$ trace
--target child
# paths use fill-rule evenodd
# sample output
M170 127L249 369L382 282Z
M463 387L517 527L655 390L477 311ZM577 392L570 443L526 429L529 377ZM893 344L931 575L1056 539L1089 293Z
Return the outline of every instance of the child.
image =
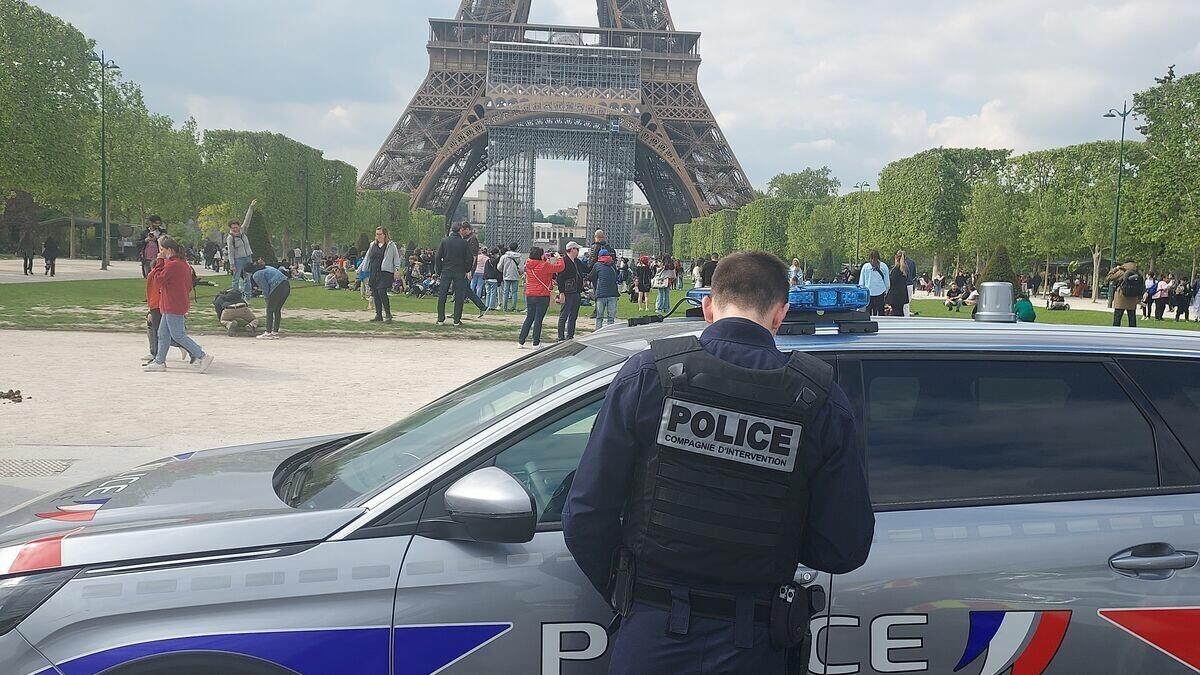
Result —
M192 290L192 269L184 259L182 246L172 238L164 235L159 241L160 249L163 253L165 261L156 280L162 317L158 335L159 339L155 359L143 367L143 372L161 372L166 370L165 361L170 344L174 341L187 350L193 360L193 368L199 373L207 372L213 360L213 356L205 353L201 347L186 334L185 316L190 308L190 294Z

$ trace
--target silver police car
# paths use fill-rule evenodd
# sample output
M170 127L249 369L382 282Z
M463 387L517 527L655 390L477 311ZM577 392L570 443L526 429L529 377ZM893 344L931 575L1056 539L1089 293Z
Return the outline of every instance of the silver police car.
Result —
M607 385L625 360L657 338L700 332L702 321L674 320L647 326L613 329L529 355L370 435L337 436L180 454L28 504L0 517L0 673L50 675L414 673L602 673L610 612L576 567L560 534L560 511ZM780 348L807 350L830 361L860 416L878 520L870 561L851 574L834 576L798 569L796 579L825 589L828 609L813 618L812 673L1162 673L1200 670L1200 357L1200 338L1178 332L884 318L877 334L846 325L782 331Z

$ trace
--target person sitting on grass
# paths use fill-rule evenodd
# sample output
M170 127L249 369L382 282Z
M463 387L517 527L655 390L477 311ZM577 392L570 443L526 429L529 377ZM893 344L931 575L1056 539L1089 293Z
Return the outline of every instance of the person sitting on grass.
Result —
M962 304L969 307L975 307L977 304L979 296L979 292L975 287L968 285L964 293L964 297L962 300Z
M1036 322L1036 311L1027 293L1021 293L1015 302L1013 310L1019 322L1026 322L1031 323Z
M953 283L947 293L943 303L948 310L961 311L962 299L963 295L961 290L957 283Z

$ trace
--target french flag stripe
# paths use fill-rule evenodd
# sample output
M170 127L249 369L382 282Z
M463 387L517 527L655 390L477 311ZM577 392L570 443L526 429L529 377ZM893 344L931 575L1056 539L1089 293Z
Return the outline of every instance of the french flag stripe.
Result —
M1036 612L1007 612L1004 617L999 628L989 646L986 659L980 675L997 675L1010 666L1014 657L1029 634Z
M1040 675L1053 659L1061 645L1070 621L1071 614L1070 610L1052 610L1042 612L1036 629L1028 646L1014 664L1011 675Z

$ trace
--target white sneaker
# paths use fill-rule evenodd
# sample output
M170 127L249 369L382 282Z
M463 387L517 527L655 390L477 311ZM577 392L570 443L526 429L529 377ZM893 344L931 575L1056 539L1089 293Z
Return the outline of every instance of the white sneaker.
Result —
M152 361L142 367L143 372L162 372L166 371L166 365Z
M519 343L518 346L519 349L523 350L529 348L523 343Z
M193 366L198 373L205 373L209 368L215 358L210 354L205 354L202 358L194 363Z
M141 362L143 366L149 363L154 360L154 356L152 354L148 354L141 357Z
M267 340L272 339L273 334L269 332L265 332L256 336L256 339L263 340Z
M181 347L180 346L179 350L181 354L181 360L187 361L191 359L191 357L187 350Z

